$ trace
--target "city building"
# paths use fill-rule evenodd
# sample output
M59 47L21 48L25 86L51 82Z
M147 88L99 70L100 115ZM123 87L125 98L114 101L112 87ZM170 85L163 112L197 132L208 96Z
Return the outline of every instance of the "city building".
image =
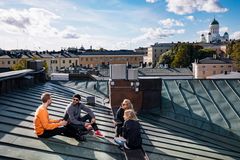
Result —
M173 43L154 43L156 44L152 45L151 46L147 48L147 56L146 54L143 58L143 63L150 64L148 65L152 64L156 64L159 59L160 55L161 55L165 52L166 52L172 48L175 44Z
M18 59L14 59L7 55L4 55L0 56L0 68L9 68L13 65L16 64L17 60Z
M229 41L229 35L226 31L223 36L220 36L219 31L219 26L220 26L218 21L214 18L210 25L209 26L209 31L207 35L207 36L203 34L201 34L201 39L200 41L204 43L217 43Z
M22 54L18 57L12 53L13 56L5 55L0 56L0 68L11 68L11 67L22 59L27 60L25 61L32 60L42 60L47 63L48 69L48 74L52 73L71 67L78 67L76 66L90 68L97 67L101 65L118 64L125 64L133 66L140 66L141 63L143 63L143 53L138 53L131 50L122 50L106 51L108 50L100 51L92 51L94 50L87 51L83 51L76 54L74 54L64 50L57 52L42 52L24 53Z
M216 57L208 57L201 60L197 60L193 63L192 64L193 70L193 74L194 78L199 79L205 79L210 76L218 74L226 74L232 71L234 71L233 65L230 59L216 59Z
M79 55L80 65L80 66L91 67L96 67L101 65L118 64L127 64L133 66L139 66L143 61L143 53L138 53L131 50L115 50L113 51L90 51L84 52Z

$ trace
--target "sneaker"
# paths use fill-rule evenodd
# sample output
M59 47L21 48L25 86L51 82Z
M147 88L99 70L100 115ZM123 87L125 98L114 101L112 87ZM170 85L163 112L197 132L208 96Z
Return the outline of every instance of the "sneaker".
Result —
M104 137L104 135L98 130L95 131L95 136L100 137Z

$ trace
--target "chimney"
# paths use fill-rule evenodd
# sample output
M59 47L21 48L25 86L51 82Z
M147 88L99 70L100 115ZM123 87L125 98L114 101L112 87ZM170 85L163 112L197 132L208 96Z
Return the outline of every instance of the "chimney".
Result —
M215 54L213 54L213 59L216 59L217 57L217 55Z

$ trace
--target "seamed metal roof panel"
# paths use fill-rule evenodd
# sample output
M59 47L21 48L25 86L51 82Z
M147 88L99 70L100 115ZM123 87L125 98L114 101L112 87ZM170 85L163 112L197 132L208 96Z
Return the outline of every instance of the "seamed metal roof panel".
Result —
M90 106L96 115L99 127L107 137L103 139L88 135L86 142L78 142L72 138L60 136L56 136L48 139L37 138L33 132L32 120L36 109L40 103L40 94L46 91L52 93L53 98L53 102L49 109L50 116L54 118L61 118L67 105L74 93L80 93L85 101L86 96L92 96L93 94L76 89L73 83L69 82L63 83L55 83L47 82L47 83L35 86L26 90L19 90L5 94L0 96L0 159L6 159L10 158L17 159L65 159L69 160L82 159L115 159L120 160L125 158L121 150L113 143L114 131L114 127L112 123L113 114L108 104L104 105L104 99L108 99L104 95L96 96L97 102L96 106ZM142 126L143 147L150 159L163 159L167 160L186 159L196 159L207 160L218 159L223 160L240 159L240 144L239 137L231 137L206 129L207 122L196 123L194 118L188 117L183 121L178 119L179 114L173 113L169 114L172 110L156 108L151 111L139 115L138 117ZM191 123L188 123L191 119Z

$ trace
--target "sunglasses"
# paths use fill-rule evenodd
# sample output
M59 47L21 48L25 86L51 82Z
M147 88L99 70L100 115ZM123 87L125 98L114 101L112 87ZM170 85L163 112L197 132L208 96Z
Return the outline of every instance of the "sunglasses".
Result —
M73 98L73 100L78 102L79 100L80 99Z

